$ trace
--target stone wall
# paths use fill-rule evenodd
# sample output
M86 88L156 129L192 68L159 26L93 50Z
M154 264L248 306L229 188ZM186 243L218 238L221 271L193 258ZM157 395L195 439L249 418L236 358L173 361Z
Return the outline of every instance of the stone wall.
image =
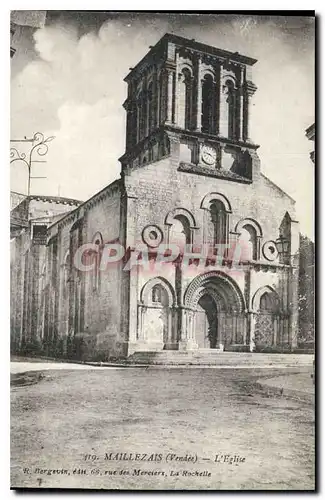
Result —
M283 314L283 338L295 341L295 334L290 326L296 323L297 309L292 299L297 283L297 276L293 277L291 267L282 265L278 257L271 263L263 255L263 245L269 241L274 242L279 236L281 227L288 214L291 249L296 265L299 248L299 234L298 225L295 221L294 201L262 174L259 173L258 157L253 158L254 181L250 183L239 183L220 178L210 178L192 173L179 171L178 153L172 151L171 157L139 167L125 177L126 191L132 199L133 209L130 215L132 221L128 228L127 237L129 241L142 243L142 230L149 225L157 225L163 235L163 242L167 242L168 226L165 221L168 213L176 207L182 208L190 212L196 222L193 232L193 243L200 246L205 239L206 223L206 211L201 208L202 200L210 193L220 193L230 202L231 210L229 217L229 235L235 237L237 223L246 218L255 222L262 228L260 242L261 251L259 263L231 271L230 274L238 285L246 301L247 321L246 327L249 331L249 312L253 310L253 297L259 289L269 287L275 290L281 299L281 310ZM170 265L157 273L154 269L151 273L138 267L131 278L133 284L130 288L130 316L140 300L141 291L148 280L158 276L167 280L181 301L186 288L194 277L205 271L201 269L184 271L177 278L175 267ZM139 319L134 311L130 337L131 351L135 349L136 333Z
M112 184L89 200L78 209L50 228L49 235L50 239L57 235L58 241L58 256L59 282L57 288L57 316L55 320L59 337L64 339L65 352L68 357L75 357L83 359L98 359L103 360L119 355L124 346L120 344L121 291L121 264L113 265L102 271L91 270L78 272L74 269L73 256L74 251L77 247L71 252L71 235L79 221L80 223L80 238L77 246L100 241L99 252L103 250L105 244L112 241L119 240L121 224L120 220L121 202L121 192L119 182ZM76 324L74 318L76 314L80 316L80 321ZM74 349L68 345L74 342L79 345ZM78 287L78 298L75 299L75 286ZM91 265L95 261L91 258L87 265Z

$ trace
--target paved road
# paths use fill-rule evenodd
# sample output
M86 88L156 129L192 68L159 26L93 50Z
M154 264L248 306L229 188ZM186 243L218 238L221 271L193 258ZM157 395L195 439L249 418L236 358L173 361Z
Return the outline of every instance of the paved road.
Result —
M42 380L33 385L13 388L11 422L12 486L68 487L130 489L232 489L304 490L314 488L314 410L312 405L278 396L269 396L254 389L254 381L268 374L267 370L222 370L150 369L112 370L85 369L77 370L46 371ZM243 462L235 463L224 462L226 454ZM196 461L168 459L169 454ZM274 377L274 370L269 370L269 375Z

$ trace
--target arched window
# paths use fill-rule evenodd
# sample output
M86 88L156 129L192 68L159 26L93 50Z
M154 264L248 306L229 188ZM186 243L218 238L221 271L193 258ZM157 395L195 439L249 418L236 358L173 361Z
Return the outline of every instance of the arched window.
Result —
M166 73L165 71L161 71L159 81L159 122L160 124L164 122L166 118L167 94L167 78Z
M162 303L162 294L163 290L161 286L162 285L156 284L152 289L152 302L155 303Z
M261 296L260 301L260 311L265 311L270 312L274 311L274 302L270 293L266 292Z
M191 231L189 222L187 218L183 215L176 215L171 226L170 231L169 242L178 246L181 252L184 250L186 245L191 245Z
M70 275L70 255L68 252L65 258L63 273L63 294L65 298L67 295L69 285Z
M100 233L97 233L94 238L93 241L97 248L95 252L94 253L94 259L93 280L92 279L93 286L93 290L98 290L100 287L100 265L103 246L103 241L102 237Z
M231 80L227 80L225 84L227 88L227 100L226 100L228 108L227 110L228 122L228 137L233 139L237 139L237 93L234 82Z
M186 68L184 68L179 76L178 101L178 124L181 128L190 129L192 122L192 76L190 70Z
M214 244L225 244L227 241L227 213L224 204L219 200L215 200L211 202L210 208L211 220L213 224L214 228Z
M213 81L213 77L208 73L204 78L202 84L202 113L201 124L202 132L211 133L211 134L215 133L215 106L216 108L215 99L215 86Z
M136 103L133 103L133 104L130 117L130 128L129 132L131 136L131 142L133 146L137 143L138 137L138 107Z
M142 90L138 95L137 102L137 141L139 141L143 139L145 135L146 121L146 115L145 98L145 94Z
M149 83L147 94L147 126L148 133L149 135L153 128L153 118L154 120L153 113L153 86L152 82Z
M163 307L168 306L168 295L164 287L160 284L157 284L153 286L151 293L151 300L153 304L159 305Z
M244 261L258 260L257 249L257 236L255 228L250 225L244 225L240 231L239 242L241 253L241 260Z

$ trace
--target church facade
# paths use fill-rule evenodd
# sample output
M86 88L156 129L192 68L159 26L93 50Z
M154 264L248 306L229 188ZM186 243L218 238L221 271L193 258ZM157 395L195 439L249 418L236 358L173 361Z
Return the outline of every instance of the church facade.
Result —
M250 135L251 101L256 90L251 72L256 60L236 53L232 53L167 33L130 72L126 79L128 92L124 107L127 115L125 153L121 158L121 177L85 202L76 206L57 220L46 223L43 257L38 263L38 286L34 307L29 312L36 326L27 333L19 325L15 330L16 343L27 342L32 336L49 356L54 351L64 356L92 360L126 358L137 352L156 352L169 350L270 351L284 352L295 350L299 346L298 326L299 227L295 215L295 202L261 172L257 149ZM110 259L107 248L124 248L120 259ZM77 266L75 257L83 247L82 269Z

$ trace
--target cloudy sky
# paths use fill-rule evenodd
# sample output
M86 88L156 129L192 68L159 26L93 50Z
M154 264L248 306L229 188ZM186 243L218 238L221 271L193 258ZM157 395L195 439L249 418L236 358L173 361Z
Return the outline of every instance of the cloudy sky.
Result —
M314 19L309 17L238 16L234 15L122 14L48 11L46 25L40 29L18 26L12 42L17 51L12 59L11 108L11 138L31 137L37 131L57 137L51 142L46 164L35 164L33 175L47 177L32 181L31 193L58 195L85 200L119 176L120 168L118 157L123 154L125 141L125 114L122 104L126 96L126 85L123 81L125 75L167 31L259 59L253 69L253 80L258 87L252 112L252 139L261 146L258 151L262 164L262 171L297 201L297 211L303 233L313 238L313 185L314 167L309 158L313 145L305 136L305 130L314 120ZM11 190L26 192L27 176L23 166L17 162L11 166Z

